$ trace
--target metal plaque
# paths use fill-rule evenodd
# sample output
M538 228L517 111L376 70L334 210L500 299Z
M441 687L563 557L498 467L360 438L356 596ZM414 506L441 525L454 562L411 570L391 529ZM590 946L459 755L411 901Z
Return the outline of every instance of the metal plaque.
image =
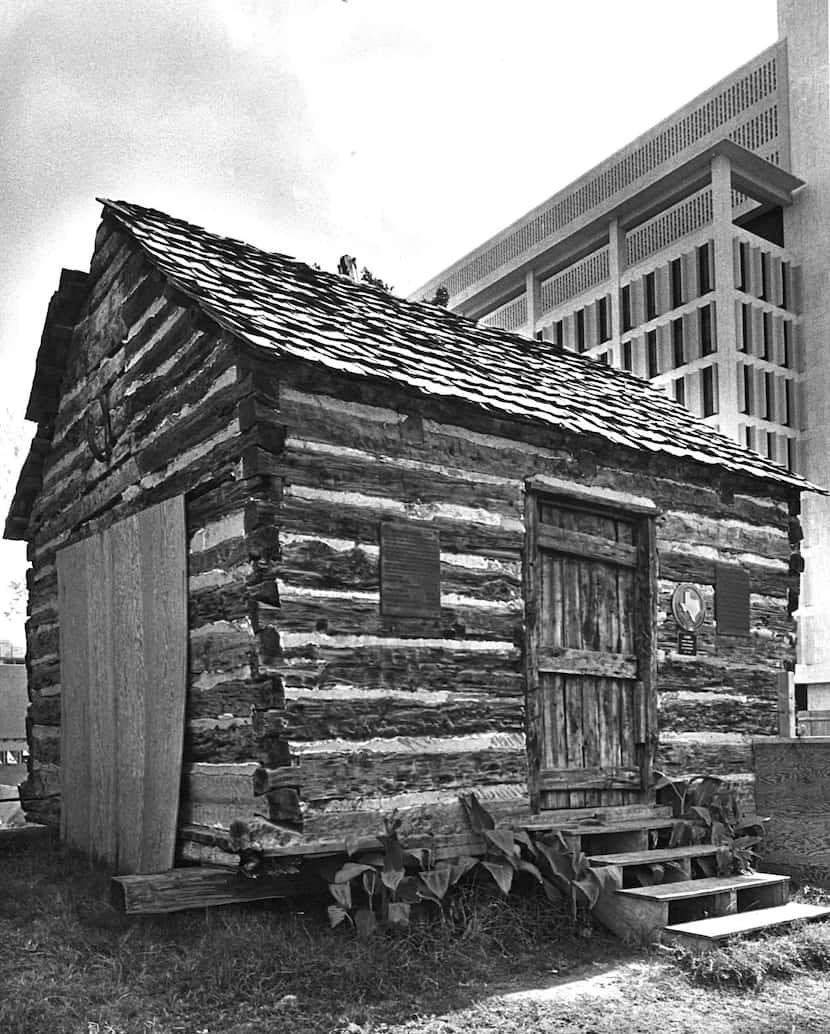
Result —
M382 615L389 617L440 618L440 542L438 529L426 523L389 521L380 525L380 590Z
M746 571L735 565L717 564L716 569L715 602L715 616L718 634L748 636L750 632L750 592L749 577Z
M689 632L695 632L702 626L705 620L706 612L705 601L696 586L690 583L681 583L675 589L671 599L672 612L679 627L683 630Z

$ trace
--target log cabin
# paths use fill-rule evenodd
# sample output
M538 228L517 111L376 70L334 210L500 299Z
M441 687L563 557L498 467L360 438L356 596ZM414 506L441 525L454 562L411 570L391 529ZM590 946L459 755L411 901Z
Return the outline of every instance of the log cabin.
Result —
M721 774L751 798L753 737L776 735L777 675L792 664L799 574L799 476L739 446L641 379L545 342L528 340L241 243L136 204L106 200L89 272L64 270L47 313L26 417L38 424L5 525L5 536L28 541L28 775L20 791L28 818L60 827L64 839L126 873L157 873L176 864L228 860L232 822L265 817L284 854L320 853L348 836L373 837L395 810L407 836L464 836L459 794L471 790L502 822L541 811L624 809L652 800L655 772Z

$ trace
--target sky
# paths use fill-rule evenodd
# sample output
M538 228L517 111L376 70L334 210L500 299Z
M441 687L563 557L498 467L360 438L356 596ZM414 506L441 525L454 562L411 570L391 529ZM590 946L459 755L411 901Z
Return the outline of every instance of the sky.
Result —
M333 269L346 251L404 295L776 40L776 0L580 0L247 0L0 0L0 518L4 518L25 447L35 428L23 421L44 315L62 267L87 270L100 214L96 196L139 202L248 242ZM23 578L26 550L18 544L0 543L0 638L23 642L22 624L3 603L9 580Z

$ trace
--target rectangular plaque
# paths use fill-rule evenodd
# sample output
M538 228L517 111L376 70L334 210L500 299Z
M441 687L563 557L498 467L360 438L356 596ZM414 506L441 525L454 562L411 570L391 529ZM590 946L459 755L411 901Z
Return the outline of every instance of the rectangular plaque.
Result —
M677 650L678 654L686 656L693 656L697 655L697 634L693 632L680 631L678 635L678 646Z
M440 542L438 530L432 525L419 522L384 521L380 527L380 595L382 616L390 617L439 618L441 609L440 592Z
M729 635L748 636L750 632L750 587L748 573L737 565L716 564L715 613L717 633L721 635Z

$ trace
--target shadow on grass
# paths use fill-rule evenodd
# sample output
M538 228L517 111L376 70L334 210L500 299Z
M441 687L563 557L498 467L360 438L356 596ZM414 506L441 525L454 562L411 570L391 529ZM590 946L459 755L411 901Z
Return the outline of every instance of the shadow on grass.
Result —
M485 881L463 888L438 916L398 935L382 934L362 942L348 929L329 930L325 917L326 901L263 902L154 917L125 917L109 905L109 875L50 842L0 855L0 1028L5 1034L83 1032L159 1034L176 1031L245 1034L266 1030L315 1034L347 1029L349 1022L368 1029L465 1007L503 990L536 986L596 962L617 961L630 955L621 945L590 926L578 929L531 887L507 899Z

